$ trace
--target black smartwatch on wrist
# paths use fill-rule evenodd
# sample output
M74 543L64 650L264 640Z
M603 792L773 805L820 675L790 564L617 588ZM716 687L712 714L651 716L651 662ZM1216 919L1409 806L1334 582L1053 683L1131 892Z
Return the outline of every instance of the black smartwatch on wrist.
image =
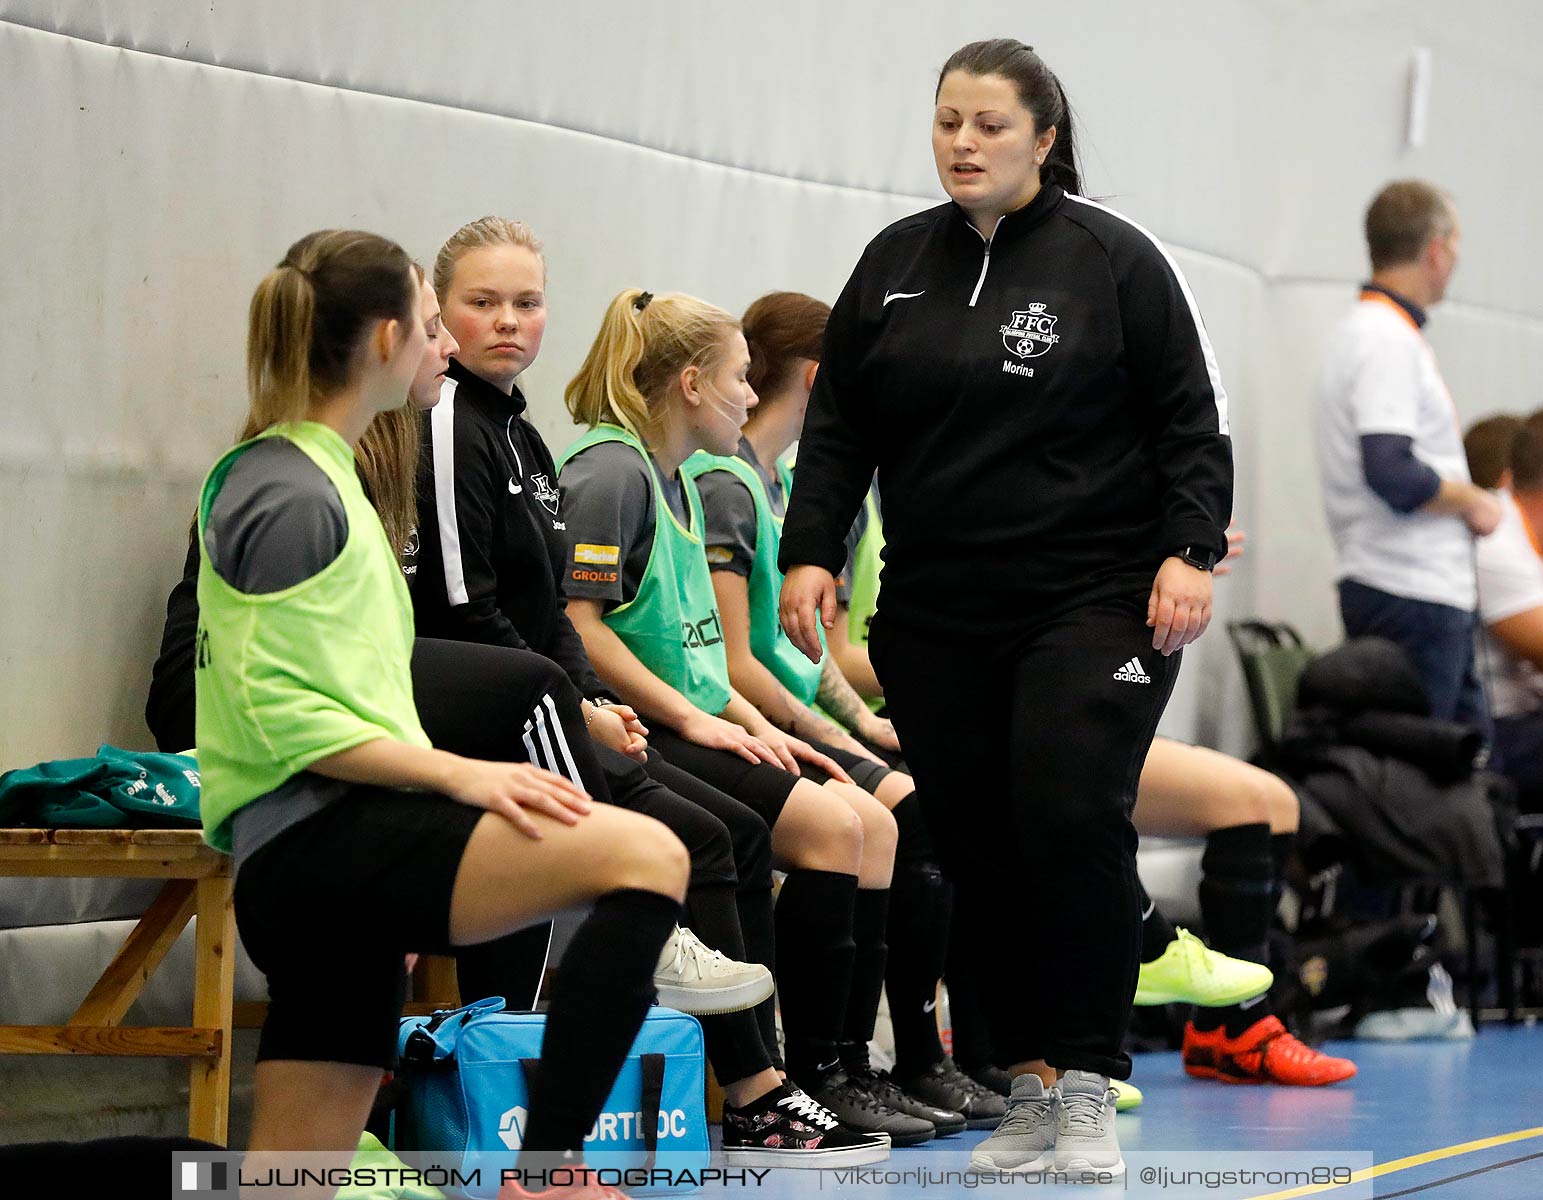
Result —
M1179 550L1177 556L1189 566L1203 571L1210 572L1214 570L1217 560L1217 555L1210 548L1190 545Z

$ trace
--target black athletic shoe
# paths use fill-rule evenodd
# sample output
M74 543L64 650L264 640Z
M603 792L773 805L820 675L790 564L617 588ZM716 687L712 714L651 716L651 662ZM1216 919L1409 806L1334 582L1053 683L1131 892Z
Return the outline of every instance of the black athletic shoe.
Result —
M962 1113L952 1108L924 1101L897 1084L888 1072L870 1069L851 1072L852 1079L860 1087L866 1090L882 1103L903 1114L921 1119L931 1124L937 1137L945 1137L964 1132L968 1122Z
M844 1070L838 1069L825 1077L823 1081L809 1093L816 1102L831 1110L844 1126L859 1133L886 1134L895 1147L913 1146L929 1141L937 1134L934 1125L928 1120L901 1112L886 1104Z
M923 1074L905 1079L900 1085L907 1094L925 1103L963 1114L970 1129L995 1129L1006 1114L1007 1100L990 1088L964 1074L950 1057L945 1056L941 1061L933 1064Z
M978 1083L1005 1098L1010 1096L1012 1088L1012 1078L1005 1070L988 1063L965 1069L967 1075Z
M723 1111L723 1151L726 1162L743 1167L767 1167L816 1168L867 1165L885 1160L890 1152L889 1139L881 1134L859 1134L844 1127L832 1112L805 1094L783 1084L745 1107L737 1109L725 1103Z

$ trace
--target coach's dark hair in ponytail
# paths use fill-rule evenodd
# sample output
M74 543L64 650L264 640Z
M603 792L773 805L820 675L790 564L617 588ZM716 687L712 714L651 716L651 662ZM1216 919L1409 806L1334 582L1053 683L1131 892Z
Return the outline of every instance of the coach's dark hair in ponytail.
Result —
M1082 187L1074 140L1072 111L1064 89L1056 76L1032 48L1014 39L1005 38L973 42L962 47L951 55L940 70L935 98L948 74L959 70L975 76L998 75L1013 83L1022 104L1033 116L1037 133L1055 126L1056 140L1040 171L1041 183L1057 183L1069 194L1080 195Z

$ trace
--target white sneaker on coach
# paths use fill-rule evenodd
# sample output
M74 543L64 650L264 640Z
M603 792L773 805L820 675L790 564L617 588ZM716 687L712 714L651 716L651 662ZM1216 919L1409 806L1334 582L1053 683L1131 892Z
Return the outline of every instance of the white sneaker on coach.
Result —
M739 962L709 948L690 930L677 925L663 948L654 976L660 1004L696 1016L730 1013L750 1008L771 996L774 990L773 976L764 965Z

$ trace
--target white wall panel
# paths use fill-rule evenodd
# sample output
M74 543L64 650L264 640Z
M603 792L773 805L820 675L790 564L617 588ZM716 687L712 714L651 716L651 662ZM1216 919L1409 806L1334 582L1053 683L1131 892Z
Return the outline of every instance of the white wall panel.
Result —
M1072 7L985 0L940 5L920 0L791 0L773 7L744 0L679 0L658 6L611 0L562 5L457 4L454 26L426 7L355 0L147 4L106 0L3 0L0 15L96 41L238 69L514 116L781 176L915 196L941 197L927 143L937 69L955 47L976 38L1009 35L1037 45L1062 76L1084 130L1093 191L1115 193L1139 218L1186 231L1186 245L1246 260L1269 227L1281 162L1258 141L1258 130L1278 102L1273 71L1259 69L1275 40L1277 5L1207 0L1151 5L1128 0L1087 0Z
M0 172L26 182L16 222L7 225L6 258L30 288L16 319L0 322L0 363L7 364L0 494L18 569L0 577L0 602L9 617L0 635L9 680L0 698L0 763L86 752L101 738L142 745L141 710L165 595L177 575L199 478L239 425L243 408L242 344L246 305L254 282L296 236L319 225L360 225L388 232L425 258L459 222L490 210L521 215L549 240L551 318L544 354L527 379L538 423L559 448L573 433L560 404L561 387L582 358L608 299L624 286L693 290L737 309L769 286L794 286L833 297L869 235L916 204L870 192L780 179L551 127L140 54L0 24L0 106L23 117L24 138L6 138ZM479 163L478 170L457 174L446 163Z
M1543 236L1526 209L1543 176L1530 121L1543 96L1533 64L1543 33L1543 5L1511 0L1466 4L1460 19L1437 0L1192 0L1158 6L1115 0L1060 6L969 0L957 4L793 1L773 8L745 3L459 4L455 30L435 7L347 0L206 3L0 0L0 174L6 193L0 251L7 266L0 334L0 613L0 765L86 751L102 738L143 745L139 708L198 479L241 419L244 310L253 283L294 237L317 226L362 225L394 236L423 258L460 222L492 210L529 219L549 245L551 320L545 352L528 377L538 423L555 444L567 435L559 397L610 295L623 286L692 290L735 309L771 286L834 296L862 245L883 224L937 197L926 134L934 70L951 49L969 38L1008 33L1036 44L1067 81L1091 187L1169 242L1194 284L1233 396L1239 514L1251 536L1249 556L1219 591L1219 610L1292 619L1321 642L1338 636L1308 419L1319 345L1364 272L1358 225L1366 199L1385 178L1420 173L1450 185L1464 213L1464 266L1429 331L1465 417L1539 404L1543 307L1534 282ZM1239 749L1250 735L1227 646L1214 634L1193 653L1164 729ZM1433 48L1432 103L1426 148L1402 150L1408 53L1415 44Z

